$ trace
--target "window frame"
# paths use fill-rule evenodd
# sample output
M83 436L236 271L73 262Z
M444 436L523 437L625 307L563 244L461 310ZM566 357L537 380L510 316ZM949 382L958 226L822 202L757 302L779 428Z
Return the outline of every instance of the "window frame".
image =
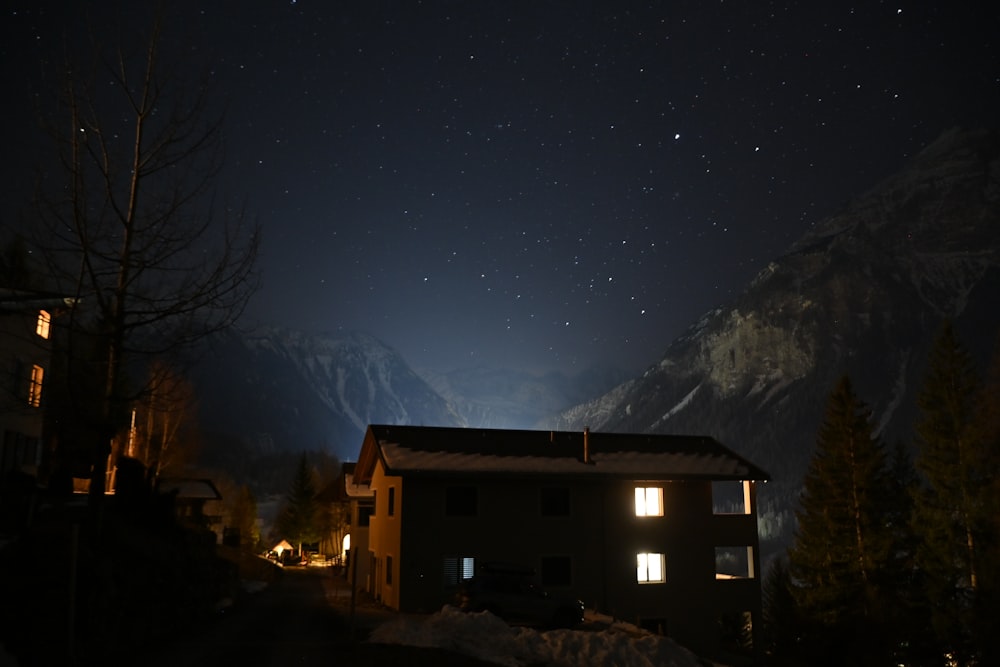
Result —
M636 555L636 582L640 585L645 585L664 584L667 580L665 554L653 552L638 552ZM659 578L653 578L655 573L658 573ZM656 567L651 567L651 563L656 563Z
M636 518L661 517L665 516L663 486L640 486L636 485L634 489L635 504L634 509ZM650 503L650 492L655 492L655 502L656 506L654 510L650 511L649 507Z

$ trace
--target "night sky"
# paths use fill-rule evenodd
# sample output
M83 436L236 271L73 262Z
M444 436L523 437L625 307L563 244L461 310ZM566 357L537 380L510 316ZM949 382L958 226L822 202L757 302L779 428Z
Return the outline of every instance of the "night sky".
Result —
M244 203L263 225L262 290L250 305L251 318L312 331L367 330L397 349L417 368L447 369L480 365L573 372L595 364L638 370L656 361L672 340L703 313L734 298L753 276L814 225L877 183L950 126L1000 126L1000 19L993 3L927 2L661 2L334 2L326 0L210 2L168 2L173 19L164 38L174 55L171 72L184 82L210 70L214 96L226 106L226 166L219 180L219 194ZM0 50L3 65L5 146L2 223L15 225L38 157L32 105L46 101L53 54L89 24L104 39L146 24L134 3L3 2Z

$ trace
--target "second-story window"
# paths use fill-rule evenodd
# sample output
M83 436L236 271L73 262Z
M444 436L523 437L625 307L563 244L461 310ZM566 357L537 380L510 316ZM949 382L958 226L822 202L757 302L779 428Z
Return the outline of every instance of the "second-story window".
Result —
M395 512L395 487L389 487L388 492L388 507L387 512L388 516L394 516Z
M33 407L39 407L41 400L43 382L44 370L40 365L33 365L31 372L29 387L28 404Z
M36 325L36 334L43 339L48 339L50 335L51 317L50 312L40 309Z
M655 516L664 516L663 503L663 487L635 487L635 514L640 517Z

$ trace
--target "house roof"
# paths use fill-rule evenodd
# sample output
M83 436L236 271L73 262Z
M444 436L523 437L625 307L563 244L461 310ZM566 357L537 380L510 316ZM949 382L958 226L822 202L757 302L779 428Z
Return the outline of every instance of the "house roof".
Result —
M645 434L629 434L571 431L546 431L407 426L369 425L354 474L354 483L368 483L379 460L388 475L440 475L444 474L613 476L646 479L669 479L768 480L770 475L710 437Z
M74 306L76 302L75 298L69 296L53 293L4 287L0 287L0 312L24 312L39 309L46 309L57 310Z
M180 478L162 478L158 480L157 489L160 494L167 494L176 493L177 500L222 500L221 495L212 481L208 479Z

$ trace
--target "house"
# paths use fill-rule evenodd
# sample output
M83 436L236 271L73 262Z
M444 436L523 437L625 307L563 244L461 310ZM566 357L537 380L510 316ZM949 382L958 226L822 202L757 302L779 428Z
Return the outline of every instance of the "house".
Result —
M53 318L73 306L74 299L41 292L9 288L0 288L0 361L3 375L0 390L0 487L9 475L20 472L35 476L42 461L42 443L44 420L45 388L52 355Z
M434 611L452 601L456 586L485 563L500 562L532 567L550 592L577 596L587 607L668 635L701 655L712 655L745 638L761 613L756 485L769 475L711 438L690 436L369 425L354 472L354 484L368 485L375 499L368 546L371 574L370 592L386 606L401 611Z
M331 496L320 495L330 502L347 505L348 511L347 519L341 538L341 562L345 565L343 574L356 590L371 590L369 563L369 536L370 518L374 510L374 495L368 483L356 483L354 475L356 464L352 462L342 464L341 474L334 483L335 493ZM362 554L363 558L354 558L351 554Z

